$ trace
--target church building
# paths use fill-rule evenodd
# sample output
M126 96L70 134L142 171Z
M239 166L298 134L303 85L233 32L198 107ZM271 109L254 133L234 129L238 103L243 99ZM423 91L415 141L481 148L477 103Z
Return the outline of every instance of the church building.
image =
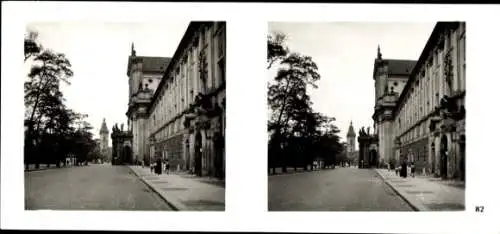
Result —
M347 157L351 163L355 163L359 160L357 160L358 156L358 152L356 149L356 134L351 120L348 130L348 132L346 136L347 141L346 144L346 151Z
M109 143L109 131L106 124L106 120L104 118L99 132L100 137L99 142L99 151L101 155L104 160L109 160L111 155L110 149L108 145Z
M434 28L420 56L417 61L390 59L383 58L379 47L374 64L373 77L375 81L375 108L373 116L375 131L378 138L378 150L379 160L399 164L404 161L416 163L417 173L433 174L446 179L451 178L464 180L465 174L465 22L438 22Z
M134 161L143 161L147 164L158 158L168 159L171 167L189 171L199 176L212 176L224 179L225 171L225 82L225 57L226 51L225 22L191 22L172 57L151 57L137 56L133 46L129 59L127 73L129 77L129 107L127 113L133 138L132 148Z

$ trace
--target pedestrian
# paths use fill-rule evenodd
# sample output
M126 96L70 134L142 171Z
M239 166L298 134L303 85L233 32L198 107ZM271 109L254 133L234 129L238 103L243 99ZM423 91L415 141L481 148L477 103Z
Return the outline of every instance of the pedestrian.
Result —
M154 162L150 162L150 169L152 174L154 171L154 165L155 167Z
M405 159L403 159L403 161L401 165L401 169L400 174L401 177L406 178L407 176L408 168L407 164L407 160Z
M165 164L165 169L167 176L169 173L169 167L170 169L169 161L170 160L166 159Z
M155 169L155 171L157 175L161 175L162 173L162 162L161 158L158 158L156 162Z
M414 177L415 177L415 163L416 162L412 161L410 166L411 170L411 176Z

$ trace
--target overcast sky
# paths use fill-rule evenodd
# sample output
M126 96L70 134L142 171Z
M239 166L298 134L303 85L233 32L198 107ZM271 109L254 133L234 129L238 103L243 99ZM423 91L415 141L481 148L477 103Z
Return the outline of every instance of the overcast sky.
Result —
M66 104L75 111L89 115L87 120L92 124L95 137L99 137L98 133L104 117L110 131L114 123L124 123L124 129L127 125L127 119L126 115L128 100L128 78L126 74L128 58L131 52L131 43L134 42L136 51L138 56L148 56L171 57L175 51L187 27L190 22L177 21L179 22L159 23L152 22L136 23L74 22L36 23L31 24L26 27L39 32L39 40L44 47L65 54L72 64L74 76L71 80L71 85L62 88L64 96L67 100Z
M314 22L300 23L273 22L269 24L269 31L280 31L286 34L288 38L286 43L291 51L311 56L317 65L322 79L318 82L319 88L310 90L314 110L336 118L336 124L341 131L340 135L344 142L351 119L357 135L360 127L364 126L373 129L373 122L371 118L374 109L374 81L372 77L374 59L377 54L377 46L380 45L382 58L417 60L435 25L435 22L388 23L382 22L371 23L355 22L318 23ZM275 71L270 70L269 75L274 77Z

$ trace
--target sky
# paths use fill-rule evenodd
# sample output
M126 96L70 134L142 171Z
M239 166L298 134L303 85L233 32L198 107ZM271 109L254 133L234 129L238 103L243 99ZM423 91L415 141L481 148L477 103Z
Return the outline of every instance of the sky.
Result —
M27 25L27 29L34 30L39 33L38 38L43 47L59 53L64 53L71 63L74 74L70 81L71 85L62 85L62 90L68 107L79 113L89 114L87 120L92 126L94 135L97 139L103 119L105 117L109 132L115 123L122 124L127 128L127 119L126 114L128 102L128 84L127 69L128 57L131 52L132 41L138 56L172 57L189 23L185 21L175 21L167 23L147 22L120 23L114 22L61 22L39 22Z
M377 22L373 23L355 22L270 22L268 32L280 31L287 35L286 44L292 52L297 52L310 56L317 65L321 78L318 84L318 89L308 89L313 103L313 109L336 119L336 126L341 130L340 134L341 140L345 141L350 121L352 121L357 136L359 128L364 126L373 129L373 121L371 117L374 111L375 97L373 74L373 64L377 54L377 46L380 45L382 58L419 60L418 59L435 25L435 22L407 22L395 23ZM268 70L269 78L275 77L276 68Z

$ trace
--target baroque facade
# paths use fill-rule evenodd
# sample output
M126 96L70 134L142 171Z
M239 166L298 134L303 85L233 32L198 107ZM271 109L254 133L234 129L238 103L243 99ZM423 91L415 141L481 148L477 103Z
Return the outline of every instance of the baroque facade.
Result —
M129 61L127 73L129 77L129 108L127 112L133 138L133 153L134 161L143 161L147 164L157 158L169 159L170 167L190 171L200 176L215 176L223 179L225 172L225 153L224 149L225 129L225 59L226 55L225 22L191 22L188 27L175 52L171 58L155 57L138 57L133 47Z
M436 175L445 178L465 179L465 22L438 22L434 28L418 60L414 61L404 60L383 59L379 48L374 65L373 78L375 82L375 110L373 116L378 143L379 160L387 162L391 161L398 165L404 160L416 162L417 172Z

